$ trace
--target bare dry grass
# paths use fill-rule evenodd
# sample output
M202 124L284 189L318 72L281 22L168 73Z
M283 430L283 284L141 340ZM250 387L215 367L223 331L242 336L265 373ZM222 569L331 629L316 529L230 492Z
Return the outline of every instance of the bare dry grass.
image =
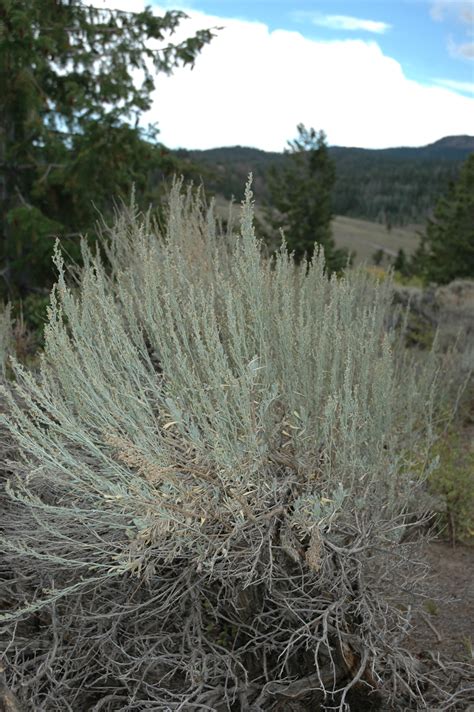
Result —
M403 249L408 256L414 253L419 243L419 233L422 229L422 225L412 225L405 227L394 227L390 231L382 224L366 220L344 216L336 216L332 224L333 234L337 248L346 248L355 254L354 264L371 263L373 255L376 251L382 249L385 253L387 261L392 261L397 255L399 249ZM216 213L220 218L225 220L228 216L229 204L222 196L216 196ZM257 205L255 209L255 216L259 224L266 230L269 226L266 212Z
M418 246L419 238L417 231L421 229L421 226L399 227L393 228L389 232L383 224L338 215L333 222L333 235L338 248L346 248L356 253L354 263L359 264L364 262L371 263L373 254L381 248L389 258L395 258L399 249L403 249L407 255L411 255Z

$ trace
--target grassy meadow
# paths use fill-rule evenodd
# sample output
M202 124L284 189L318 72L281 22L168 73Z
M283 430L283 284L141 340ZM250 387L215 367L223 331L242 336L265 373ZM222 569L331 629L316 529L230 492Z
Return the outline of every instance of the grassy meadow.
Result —
M411 255L417 248L419 241L419 233L422 229L422 226L394 227L389 230L382 224L366 220L337 215L333 221L333 234L337 248L346 248L355 252L354 264L371 263L374 252L380 249L384 251L386 260L392 261L397 255L399 249L403 249L407 255Z
M338 215L334 217L332 225L333 235L337 248L346 248L355 253L353 265L372 264L374 253L381 249L386 253L382 264L389 265L396 257L399 249L403 249L407 256L412 255L418 246L420 238L420 233L423 229L423 225L396 226L389 230L384 224L362 219ZM226 220L229 212L229 202L223 195L216 195L215 200L216 214L221 220ZM269 227L268 218L268 212L257 202L254 209L257 222L265 229ZM234 209L234 215L238 216L238 203Z

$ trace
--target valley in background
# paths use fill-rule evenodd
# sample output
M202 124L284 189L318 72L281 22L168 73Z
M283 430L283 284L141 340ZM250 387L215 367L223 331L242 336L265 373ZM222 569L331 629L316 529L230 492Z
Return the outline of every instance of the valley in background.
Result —
M333 195L333 234L337 247L345 247L355 252L355 263L371 262L375 252L383 250L382 264L392 262L401 248L407 256L412 255L418 245L420 235L437 201L458 177L461 165L474 150L474 136L451 136L419 148L395 148L376 150L342 147L329 147L329 153L335 164L336 180ZM195 179L203 181L208 195L216 197L218 206L227 209L227 200L241 201L247 176L252 172L257 219L265 225L266 211L271 210L270 194L268 186L268 172L283 165L289 154L267 152L253 148L236 146L204 150L180 150L173 153L186 163L194 165Z

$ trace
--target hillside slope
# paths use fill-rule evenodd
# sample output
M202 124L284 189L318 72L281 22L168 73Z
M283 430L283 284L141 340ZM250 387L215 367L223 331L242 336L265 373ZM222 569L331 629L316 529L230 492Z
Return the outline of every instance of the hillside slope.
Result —
M406 255L413 254L419 243L419 236L417 226L395 227L390 230L380 223L344 216L336 216L332 223L333 235L338 248L347 248L350 252L355 251L354 264L366 263L370 264L373 260L374 253L382 249L384 253L382 264L386 265L391 264L396 257L399 250L403 249Z
M461 164L474 149L474 136L449 136L429 145L417 148L403 147L377 150L346 147L333 147L329 149L336 165L336 181L333 206L335 214L365 219L389 225L404 225L424 222L431 212L437 200L447 189L450 183L457 178ZM236 146L218 148L202 151L177 151L180 157L187 158L196 164L208 191L212 193L220 193L229 199L233 196L240 201L248 174L252 171L254 178L254 190L257 201L261 204L270 202L267 179L268 171L288 160L285 153L268 152L248 147Z
M347 248L349 252L354 253L354 266L361 263L372 264L375 251L382 250L384 254L382 261L382 266L388 266L393 263L399 250L403 249L407 256L412 255L419 243L421 226L411 225L400 227L394 227L388 231L385 225L376 222L345 216L335 216L332 222L332 233L337 247ZM222 221L228 219L229 202L223 195L215 195L215 212ZM268 215L261 206L257 195L255 207L255 216L257 223L257 232L259 226L268 229ZM274 249L278 246L280 238L275 234Z

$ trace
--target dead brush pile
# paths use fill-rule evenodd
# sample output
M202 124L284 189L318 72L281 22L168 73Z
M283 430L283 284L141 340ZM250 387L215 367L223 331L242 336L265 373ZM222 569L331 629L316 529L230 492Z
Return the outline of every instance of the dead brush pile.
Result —
M316 254L310 264L296 265L283 247L274 261L264 259L253 230L251 192L248 186L239 231L221 231L196 194L177 183L171 192L166 234L158 236L150 219L125 210L104 236L106 260L84 249L85 264L78 285L69 287L60 255L55 253L60 277L52 295L38 375L16 364L14 386L3 391L10 410L4 423L19 447L5 490L3 535L4 565L8 575L2 599L9 602L3 618L3 651L9 686L28 710L197 710L262 712L272 710L356 709L354 699L364 697L366 708L423 709L435 695L441 711L464 699L462 690L445 692L403 647L412 609L399 605L400 595L414 595L426 574L411 532L423 516L422 483L432 464L429 456L440 390L439 364L433 352L419 369L411 356L396 348L394 335L384 327L390 300L390 284L377 285L362 271L327 279L322 256Z

